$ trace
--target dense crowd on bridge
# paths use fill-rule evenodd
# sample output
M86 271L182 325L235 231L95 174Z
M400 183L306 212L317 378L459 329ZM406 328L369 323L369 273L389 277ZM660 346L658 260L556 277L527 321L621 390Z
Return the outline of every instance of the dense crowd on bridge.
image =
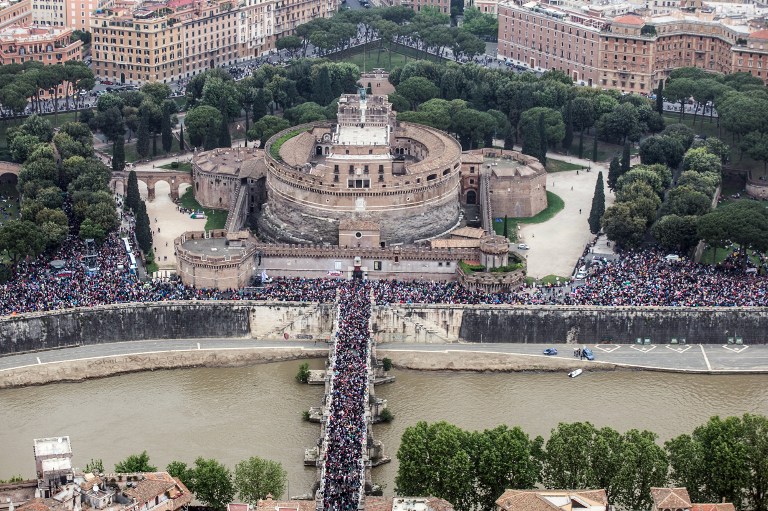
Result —
M339 310L334 353L332 363L332 380L330 414L326 428L322 494L324 511L350 511L357 510L364 491L364 474L363 455L366 441L367 371L369 356L369 321L371 310L369 287L362 281L348 281L339 286Z
M515 292L490 294L469 290L454 282L404 281L372 281L370 285L378 304L413 303L491 304L541 305L547 304L629 306L768 306L768 277L746 272L733 256L718 266L698 264L685 260L670 262L659 251L627 252L618 260L599 266L587 277L583 286L553 290L549 288L524 288ZM210 300L245 299L291 301L333 302L341 281L328 279L279 278L264 287L225 291L192 288L174 280L142 281L128 271L129 261L121 240L113 233L100 247L98 257L99 270L88 275L81 261L85 248L83 242L74 237L69 238L52 258L39 257L16 265L13 278L0 287L0 315L102 305L116 303L179 300ZM64 261L63 268L55 268L48 263L51 259Z

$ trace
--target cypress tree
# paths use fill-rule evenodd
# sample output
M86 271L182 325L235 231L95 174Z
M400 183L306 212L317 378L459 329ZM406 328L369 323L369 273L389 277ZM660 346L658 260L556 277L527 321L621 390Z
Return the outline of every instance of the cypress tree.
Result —
M546 166L546 155L548 147L548 141L545 122L544 115L545 114L541 113L538 120L538 129L540 142L539 147L539 151L538 158L542 165Z
M663 95L664 83L663 79L659 81L658 88L656 94L656 109L658 113L663 115L663 102L664 104Z
M267 104L268 102L265 91L262 89L257 89L256 96L253 105L252 109L253 113L253 122L256 123L263 117L267 114Z
M630 170L630 146L629 141L626 141L624 145L621 161L621 173L624 174Z
M578 151L578 156L580 159L583 158L584 146L584 144L583 129L580 133Z
M172 144L171 117L169 105L164 104L162 109L161 126L161 130L162 146L165 153L169 153L172 148Z
M322 106L326 106L332 101L334 97L332 89L330 75L327 66L323 66L319 69L313 89L314 91L314 96L313 101Z
M153 130L152 135L152 155L155 156L157 155L157 132Z
M208 124L208 130L205 136L204 141L204 150L208 151L214 149L218 146L218 131L219 133L218 124L215 120L211 119Z
M180 124L179 137L179 143L180 151L181 153L185 152L185 146L184 133L183 124L184 123Z
M232 146L232 142L231 137L229 131L229 124L228 113L226 109L226 104L222 101L219 109L222 115L222 120L219 126L217 145L219 147L224 147L229 148Z
M598 142L597 135L596 133L593 139L592 156L592 161L597 161L598 157Z
M112 170L117 172L125 170L125 160L124 139L122 134L115 139L113 143L112 166Z
M588 221L591 234L597 234L600 230L600 222L602 217L605 212L605 199L603 177L601 170L598 174L596 185Z
M149 116L143 111L140 112L139 124L137 132L137 139L136 146L137 154L142 158L146 157L149 153L150 135L150 131L149 127L150 121Z
M572 146L574 135L573 131L573 127L571 101L568 101L565 107L566 129L564 138L562 142L563 149L568 153Z
M142 251L146 253L150 252L152 249L152 243L153 243L151 230L148 216L146 210L146 206L143 200L139 200L139 201L136 213L136 222L135 233L137 241Z
M135 213L137 211L138 205L141 200L138 186L138 182L136 172L132 169L129 174L128 179L125 204L127 208L131 210Z
M522 153L528 155L533 156L539 158L541 152L540 147L541 142L538 130L530 130L522 133Z
M618 157L614 157L611 161L609 168L608 177L608 186L612 191L615 190L616 183L621 174L621 166Z
M504 217L503 235L505 239L508 239L508 218L506 214Z

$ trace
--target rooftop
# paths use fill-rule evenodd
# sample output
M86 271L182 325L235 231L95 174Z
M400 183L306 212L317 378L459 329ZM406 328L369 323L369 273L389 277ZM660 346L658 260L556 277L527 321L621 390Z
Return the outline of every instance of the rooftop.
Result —
M651 494L655 507L659 509L687 509L691 507L691 503L689 495L685 487L678 488L651 488Z
M241 148L239 149L216 149L199 153L193 158L193 162L203 171L208 172L215 172L225 175L239 175L242 171L249 174L254 173L261 163L263 166L263 151L252 148Z
M340 126L337 135L337 143L343 145L386 145L388 141L387 133L388 127L374 127L368 126L364 127L352 126Z
M42 460L42 468L43 472L53 472L66 471L71 470L72 467L71 462L71 458L67 457L58 457L54 458L50 458Z
M219 238L197 239L187 239L182 245L183 249L198 253L214 256L241 255L247 248L243 246L230 246L225 238L221 237Z
M72 452L69 436L62 436L60 437L52 437L48 438L34 439L34 449L35 457L67 455L71 456Z

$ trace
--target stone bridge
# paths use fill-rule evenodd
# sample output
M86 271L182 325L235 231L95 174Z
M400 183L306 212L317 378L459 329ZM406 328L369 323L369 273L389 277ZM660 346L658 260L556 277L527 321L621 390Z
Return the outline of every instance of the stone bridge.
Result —
M0 184L15 184L22 166L20 164L9 162L4 161L0 161ZM10 178L9 175L17 176L15 178Z
M191 173L170 170L166 171L156 170L136 170L137 180L146 183L148 194L148 200L152 202L155 198L155 187L157 183L162 182L168 183L170 187L170 193L171 199L175 201L179 198L179 189L182 184L187 184L192 185L192 177ZM127 190L128 171L121 172L112 172L112 177L110 183L110 188L117 193L119 187L121 187L124 195Z

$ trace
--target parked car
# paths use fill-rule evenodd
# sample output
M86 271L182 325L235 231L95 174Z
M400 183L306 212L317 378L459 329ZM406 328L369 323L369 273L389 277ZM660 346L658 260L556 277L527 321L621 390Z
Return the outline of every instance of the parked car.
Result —
M521 250L527 250L530 248L527 244L521 243L522 244L518 244L517 248Z
M556 355L558 354L558 350L555 348L547 348L542 352L546 355L551 356Z
M102 83L100 84L107 85L113 85L113 82L108 80L104 80L100 82Z
M595 359L594 354L591 349L584 347L581 351L583 357L590 361L596 360Z
M580 271L576 274L575 279L577 280L581 280L585 279L587 275L585 272Z

